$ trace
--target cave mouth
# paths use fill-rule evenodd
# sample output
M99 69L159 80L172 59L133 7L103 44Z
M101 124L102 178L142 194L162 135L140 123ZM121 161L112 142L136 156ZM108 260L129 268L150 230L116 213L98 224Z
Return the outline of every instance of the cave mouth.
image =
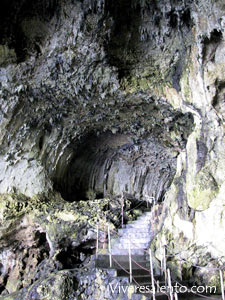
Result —
M95 253L96 241L95 239L92 239L81 243L78 247L74 247L71 245L66 246L62 251L57 254L56 259L61 263L62 267L62 269L71 269L76 267L80 267L85 260Z
M172 181L176 171L176 158L171 148L168 148L154 137L149 137L137 140L128 134L114 134L110 132L106 132L99 135L92 133L85 137L75 152L72 160L64 173L63 178L55 182L55 189L59 191L64 199L71 202L75 201L97 199L110 196L119 196L124 195L137 200L146 201L152 196L157 202L161 202Z

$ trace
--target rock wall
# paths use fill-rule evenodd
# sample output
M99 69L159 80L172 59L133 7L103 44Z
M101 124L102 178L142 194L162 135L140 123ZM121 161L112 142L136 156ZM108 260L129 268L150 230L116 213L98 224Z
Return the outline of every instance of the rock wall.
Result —
M137 3L129 7L126 1L122 1L115 5L111 2L91 1L62 2L59 6L56 1L29 3L26 1L22 4L4 8L7 12L2 19L2 44L17 56L16 62L10 61L6 54L2 55L3 62L0 74L2 103L1 114L1 134L2 148L0 160L3 172L0 184L0 192L18 191L30 196L39 193L51 191L55 182L62 180L76 152L77 145L90 133L100 135L108 130L114 133L129 134L135 141L142 140L150 136L155 137L168 148L177 152L184 147L192 126L192 118L190 114L182 115L181 111L175 111L159 92L166 76L172 82L175 75L170 74L170 60L174 57L173 49L177 47L177 57L185 54L179 48L184 47L183 40L175 29L169 26L173 18L170 13L176 8L160 3L154 12L152 5L143 6ZM156 37L142 33L152 26L157 29ZM164 25L156 23L166 15L166 32L158 30ZM186 7L179 7L182 14L186 14ZM164 39L166 49L162 50L160 44ZM176 46L170 45L173 33ZM6 23L11 17L11 27L7 28ZM191 35L185 24L184 29ZM165 61L161 62L165 51ZM118 31L120 24L122 29Z
M169 252L173 254L180 253L180 258L191 263L185 266L191 270L191 264L196 265L221 268L224 264L224 254L225 248L224 237L224 185L224 120L222 98L223 90L225 58L224 51L224 8L221 2L213 3L207 1L193 13L194 25L193 32L195 43L191 47L189 61L180 81L181 88L179 92L167 87L164 93L175 108L179 107L184 111L192 111L195 122L195 128L188 139L186 150L179 155L177 162L177 172L170 190L166 196L166 203L169 213L165 220L163 229L156 239L156 244L163 243L168 244ZM217 270L207 277L206 283L215 283L215 278L219 279ZM192 276L197 278L197 269ZM203 270L203 274L208 272Z

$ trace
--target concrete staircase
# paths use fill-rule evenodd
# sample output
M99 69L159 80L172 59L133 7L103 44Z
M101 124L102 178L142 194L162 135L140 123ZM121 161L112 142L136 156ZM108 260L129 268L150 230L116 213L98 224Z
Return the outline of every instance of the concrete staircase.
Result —
M131 254L134 255L144 255L145 251L148 247L150 245L151 239L152 238L150 230L151 212L149 211L150 212L146 212L140 217L135 221L131 223L126 225L123 229L119 229L117 238L112 239L111 244L111 251L112 255L121 255L119 254L128 255L129 253L129 244L130 242Z
M117 270L117 277L129 277L129 242L130 244L132 263L132 285L136 286L135 292L131 299L138 299L136 294L140 294L141 299L153 299L152 294L149 290L152 284L151 284L150 267L150 261L147 249L148 249L153 237L151 230L151 211L147 211L135 221L118 230L118 236L111 239L111 244L112 264L111 269ZM110 269L110 264L109 255L100 252L96 260L96 268ZM155 268L154 272L155 280L158 280L160 285L164 285L163 279L159 273L159 269ZM156 300L168 300L168 297L163 293L158 292L156 295ZM142 289L139 289L141 285Z

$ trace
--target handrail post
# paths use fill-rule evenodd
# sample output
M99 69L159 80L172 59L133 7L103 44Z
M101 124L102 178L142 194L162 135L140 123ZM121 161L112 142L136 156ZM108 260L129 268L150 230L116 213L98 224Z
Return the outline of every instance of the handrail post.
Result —
M97 233L96 246L96 258L98 258L98 254L99 244L99 226L97 223Z
M164 271L163 266L163 258L161 258L160 261L160 275L163 276L163 269Z
M166 249L164 244L163 249L163 269L165 276L165 285L167 285L167 272L166 269L167 271L166 260Z
M172 288L171 277L170 271L171 270L167 269L168 277L168 283L170 294L170 300L173 300L173 292Z
M155 207L153 206L151 210L152 223L153 231L154 233L156 228L155 223Z
M108 245L109 255L110 269L112 266L112 262L111 247L111 241L110 232L110 228L108 224Z
M131 250L130 239L129 242L129 267L130 279L130 283L132 283L132 263L131 254Z
M153 267L152 252L150 248L149 250L150 264L151 278L152 286L153 296L153 300L155 300L155 289L154 280Z
M160 275L163 276L163 251L162 244L160 241Z
M121 203L121 228L123 228L124 222L124 197L122 194Z
M223 274L222 270L220 270L220 274L221 288L222 299L225 300L225 298L224 285Z
M104 238L103 249L105 249L106 239L106 214L105 216L104 229Z
M183 280L182 271L182 259L183 258L179 257L180 259L179 263L180 271L180 276L181 282Z

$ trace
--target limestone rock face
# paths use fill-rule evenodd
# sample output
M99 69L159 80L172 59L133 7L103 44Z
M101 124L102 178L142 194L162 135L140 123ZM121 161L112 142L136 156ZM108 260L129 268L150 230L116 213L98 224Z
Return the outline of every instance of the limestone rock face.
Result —
M99 236L104 236L104 231L107 227L105 216L106 214L111 230L115 230L120 220L120 210L117 202L110 199L102 199L69 203L64 201L59 194L50 195L46 198L42 196L37 196L33 198L28 198L23 195L11 194L12 195L5 194L0 196L1 200L0 217L1 222L0 231L1 236L0 247L1 272L0 279L0 285L2 296L16 292L21 291L20 300L25 299L24 293L28 295L28 299L32 299L32 294L38 293L41 300L45 296L51 299L55 290L55 299L60 299L60 293L66 297L70 289L76 290L76 284L79 279L79 273L77 276L61 272L65 269L81 270L83 273L89 262L89 256L95 252L96 238L96 224L99 223ZM38 286L35 282L40 279L42 287L38 288L39 292L35 291ZM128 221L134 217L131 212L127 214ZM55 284L52 288L48 288L51 281ZM68 291L62 290L64 285ZM124 204L129 207L129 201ZM91 272L95 271L94 264Z
M159 3L159 7L153 7L147 3L127 6L126 1L121 1L116 5L99 1L71 1L59 4L55 1L26 2L22 4L4 8L9 12L2 20L2 43L16 53L17 61L11 64L6 57L0 72L2 105L1 110L1 149L0 164L3 171L0 180L0 192L18 191L29 196L50 191L57 185L59 189L64 183L79 144L88 144L88 138L101 136L105 132L128 136L129 140L121 144L116 143L118 148L128 143L139 146L147 137L156 138L155 144L163 144L174 158L179 151L185 147L188 136L192 128L193 119L191 113L183 114L178 110L174 110L162 93L164 82L177 84L175 72L171 70L170 60L180 65L181 56L186 61L185 54L190 41L180 37L176 25L191 37L190 7L183 5L178 8L186 23L181 26L175 13L175 8ZM11 17L11 27L7 29L6 23ZM174 40L170 40L174 32ZM158 29L155 34L153 28ZM162 42L165 49L161 49ZM118 188L115 192L121 192Z
M118 226L119 212L115 198L124 194L130 199L145 200L152 196L158 201L164 203L163 225L154 241L156 257L160 258L159 243L166 243L171 254L179 253L186 264L185 273L191 273L193 264L207 266L210 260L215 268L220 268L224 263L225 242L224 238L225 218L225 141L224 134L225 106L224 102L225 82L225 9L223 0L175 1L155 0L106 0L31 0L13 0L0 3L0 184L1 202L0 207L1 259L5 261L1 267L0 292L4 294L16 292L22 300L36 280L42 279L43 291L35 285L34 292L41 291L53 300L53 295L46 287L50 279L63 287L61 297L75 283L69 274L57 273L64 268L71 268L75 261L62 261L63 254L74 248L79 252L80 244L95 240L94 230L98 217L93 215L96 207L97 214L104 219L104 211L108 210L111 226ZM202 277L200 272L196 272L196 280L217 281L212 273ZM107 208L103 205L109 195L114 201ZM95 198L102 199L102 206L94 202L88 206ZM34 277L26 276L35 269ZM86 248L93 249L93 245L88 244ZM81 210L79 216L73 213ZM81 232L86 225L87 232ZM41 272L41 263L45 266Z
M218 82L224 82L224 74L225 56L221 55L224 42L224 36L223 10L218 2L214 7L214 13L210 17L209 12L213 10L207 1L208 13L204 4L194 16L196 26L193 32L196 42L192 47L188 63L181 79L181 90L178 94L170 90L170 99L174 102L172 95L176 95L175 107L180 106L183 111L192 111L195 121L195 128L188 139L186 151L177 158L177 172L170 190L167 194L166 201L169 209L169 213L165 221L163 230L157 238L157 243L161 242L170 245L168 251L174 254L180 252L180 258L201 266L209 266L209 260L218 259L217 269L224 265L224 252L225 248L224 239L224 178L224 121L222 105L220 99L223 88ZM219 280L218 275L212 274L211 282L208 276L206 281L212 284ZM204 248L205 258L198 258L204 255L199 253L200 247ZM196 276L204 273L204 268L201 272L196 270Z

